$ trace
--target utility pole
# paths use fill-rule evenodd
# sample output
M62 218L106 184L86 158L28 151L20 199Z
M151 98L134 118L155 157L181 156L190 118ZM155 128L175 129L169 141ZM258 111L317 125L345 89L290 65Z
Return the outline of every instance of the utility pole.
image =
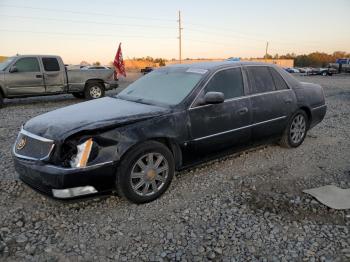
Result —
M178 35L179 43L179 62L181 65L182 61L182 30L183 28L181 26L181 11L178 11L178 23L179 37Z
M267 42L266 45L265 57L265 61L267 59L268 49L269 42Z

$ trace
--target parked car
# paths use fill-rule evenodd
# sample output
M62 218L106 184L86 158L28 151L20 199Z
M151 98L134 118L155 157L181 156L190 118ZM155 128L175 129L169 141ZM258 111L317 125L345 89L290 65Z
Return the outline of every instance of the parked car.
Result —
M314 73L314 69L310 67L302 67L304 68L299 68L299 72L305 75L312 75Z
M290 73L300 73L300 71L298 69L294 68L286 68L285 70Z
M151 201L163 194L168 187L176 171L218 156L270 141L278 141L282 146L292 148L301 145L310 129L322 121L326 112L325 99L321 85L300 82L282 69L274 65L250 62L234 62L230 61L168 66L155 70L131 84L116 96L99 99L73 105L37 116L25 123L19 134L13 149L15 167L21 179L34 188L56 198L68 198L114 190L132 202L143 203Z
M106 91L118 87L118 83L113 79L114 71L110 69L96 70L67 70L62 60L59 56L34 55L22 55L8 58L5 62L0 63L0 107L3 103L3 98L26 97L44 95L53 95L66 93L70 93L79 98L93 99L103 97Z
M140 70L140 72L144 74L144 75L150 73L148 72L152 72L154 70L153 67L146 67Z
M335 63L331 63L327 66L334 69L339 73L345 72L349 73L350 71L350 58L340 58L342 59L337 59Z
M337 70L333 68L318 68L315 74L325 76L332 76L332 75L337 73Z

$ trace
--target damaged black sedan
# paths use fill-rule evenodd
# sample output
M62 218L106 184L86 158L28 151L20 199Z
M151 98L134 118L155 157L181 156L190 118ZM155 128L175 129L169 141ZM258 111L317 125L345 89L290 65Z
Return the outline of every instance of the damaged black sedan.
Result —
M36 117L28 121L22 128L13 149L15 166L21 180L38 190L57 198L68 198L116 190L119 194L136 203L143 203L151 201L163 194L168 187L176 171L224 154L269 141L278 141L284 147L297 147L302 143L308 130L323 120L326 112L325 98L320 85L299 82L279 67L267 64L244 62L216 62L187 65L178 65L161 68L150 73L131 84L115 97L108 97L65 107Z

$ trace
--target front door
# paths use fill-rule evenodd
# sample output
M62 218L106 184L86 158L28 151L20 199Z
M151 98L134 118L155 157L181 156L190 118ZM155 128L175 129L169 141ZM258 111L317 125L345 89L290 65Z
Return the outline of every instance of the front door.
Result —
M38 60L36 57L24 57L17 60L10 68L14 68L17 69L10 73L10 69L5 73L5 82L8 88L8 96L15 96L32 95L43 94L45 91L45 87L42 72L41 72Z
M197 153L204 154L211 152L213 153L217 151L248 142L251 136L250 131L251 114L250 113L250 102L249 98L245 96L243 80L241 68L237 67L228 69L221 70L215 73L201 92L189 111L191 141ZM218 104L202 104L198 101L202 101L206 92L223 92L225 98L225 102Z

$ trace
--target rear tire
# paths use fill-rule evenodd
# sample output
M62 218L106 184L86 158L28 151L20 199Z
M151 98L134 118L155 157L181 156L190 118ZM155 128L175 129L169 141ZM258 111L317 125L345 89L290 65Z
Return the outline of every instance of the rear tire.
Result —
M93 99L97 99L103 97L105 94L105 88L103 84L98 82L89 82L91 83L87 83L85 89L84 94L85 98L90 100Z
M84 94L84 93L79 92L75 92L71 94L76 98L81 99L83 99L85 97Z
M306 112L302 110L298 110L293 116L287 126L281 139L279 143L282 147L291 148L297 147L301 145L303 142L306 136L308 127L308 118Z
M138 204L150 202L161 196L168 188L171 182L175 172L174 158L170 150L164 144L154 141L147 141L137 146L126 153L117 169L116 184L118 194L134 203Z

